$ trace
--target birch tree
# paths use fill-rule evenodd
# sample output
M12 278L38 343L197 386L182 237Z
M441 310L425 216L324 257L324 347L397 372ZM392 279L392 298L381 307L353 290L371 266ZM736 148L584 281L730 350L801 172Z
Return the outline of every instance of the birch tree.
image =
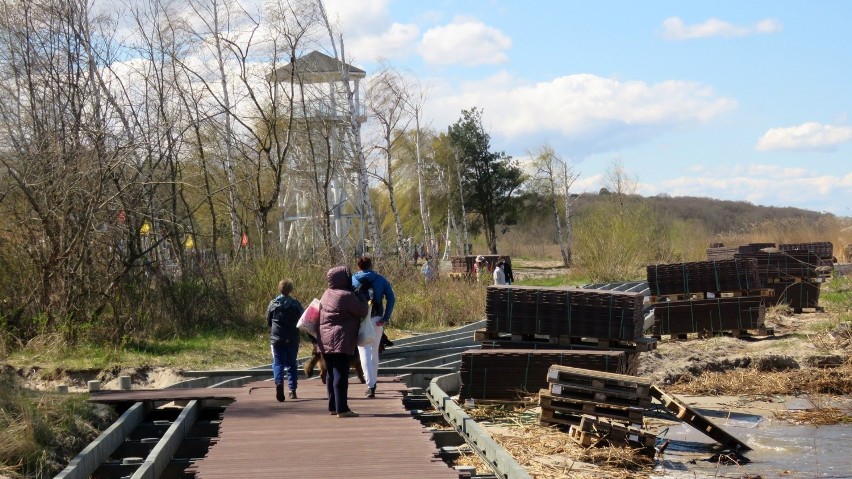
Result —
M381 151L384 158L384 174L375 175L385 186L387 190L395 228L397 253L402 261L407 255L404 244L402 225L395 192L394 175L394 147L398 140L404 134L411 119L404 110L405 92L401 90L402 79L398 73L385 63L381 71L371 80L367 93L367 105L370 115L378 123L381 137L380 143L375 147Z
M557 238L564 266L570 267L572 258L570 210L572 201L569 192L571 187L579 175L574 173L572 168L559 157L550 145L543 145L533 156L536 169L535 180L536 186L552 213L557 234ZM560 211L560 203L564 209L564 226Z

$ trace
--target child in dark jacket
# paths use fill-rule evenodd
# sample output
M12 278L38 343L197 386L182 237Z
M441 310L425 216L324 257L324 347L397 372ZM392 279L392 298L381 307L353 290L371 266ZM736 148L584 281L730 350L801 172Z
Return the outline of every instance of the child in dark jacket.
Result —
M303 312L300 302L290 296L294 288L291 279L279 281L278 288L279 294L270 303L267 310L267 320L270 331L270 337L273 360L273 374L276 390L276 398L280 403L285 400L283 388L283 373L286 368L290 399L297 399L296 395L298 372L297 357L299 348L300 336L299 331L296 325Z

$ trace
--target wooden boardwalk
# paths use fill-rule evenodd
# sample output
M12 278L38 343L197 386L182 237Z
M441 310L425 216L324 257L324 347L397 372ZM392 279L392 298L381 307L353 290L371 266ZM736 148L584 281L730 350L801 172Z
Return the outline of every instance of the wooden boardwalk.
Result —
M241 388L144 391L103 392L92 396L92 400L102 402L142 401L146 400L220 398L233 397L235 401L224 410L218 438L203 458L195 462L185 471L200 479L248 477L255 478L379 478L458 479L459 473L435 456L438 450L426 428L407 411L402 402L405 384L386 379L379 382L374 399L363 397L365 387L355 378L350 378L349 405L360 417L342 419L328 413L325 386L318 380L299 381L298 398L279 403L275 399L274 384L270 381L256 381Z

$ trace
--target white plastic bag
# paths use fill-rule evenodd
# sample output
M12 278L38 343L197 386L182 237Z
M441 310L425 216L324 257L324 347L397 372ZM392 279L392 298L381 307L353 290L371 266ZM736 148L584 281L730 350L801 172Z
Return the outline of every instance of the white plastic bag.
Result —
M366 317L362 320L359 328L357 344L359 346L367 346L373 344L376 336L376 331L374 321L371 315L371 309L369 309Z
M309 305L304 311L297 323L297 327L314 337L318 337L320 306L320 302L318 299L314 298Z

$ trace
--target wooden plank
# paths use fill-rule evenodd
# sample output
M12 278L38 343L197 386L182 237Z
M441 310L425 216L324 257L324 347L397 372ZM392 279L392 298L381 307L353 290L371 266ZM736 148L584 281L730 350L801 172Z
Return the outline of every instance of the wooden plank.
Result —
M648 378L627 375L604 372L558 365L554 364L549 368L547 378L549 382L569 384L585 384L592 388L597 389L635 391L636 395L648 396L651 382Z
M678 418L690 425L704 434L725 446L737 450L750 450L751 448L741 441L716 425L697 411L675 397L668 394L663 391L655 385L651 385L651 396L659 401Z

